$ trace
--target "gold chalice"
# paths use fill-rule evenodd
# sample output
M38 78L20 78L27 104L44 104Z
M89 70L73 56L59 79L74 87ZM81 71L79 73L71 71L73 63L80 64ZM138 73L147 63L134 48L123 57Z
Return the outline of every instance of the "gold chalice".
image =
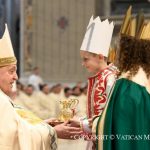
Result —
M66 121L70 119L74 116L74 111L77 106L79 102L79 100L77 99L64 99L66 100L61 100L60 102L61 108L59 116L59 120L62 121Z

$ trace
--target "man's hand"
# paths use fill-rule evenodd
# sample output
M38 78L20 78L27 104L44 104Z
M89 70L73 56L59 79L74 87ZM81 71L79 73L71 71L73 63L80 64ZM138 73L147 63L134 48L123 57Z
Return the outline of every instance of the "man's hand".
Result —
M55 122L59 120L56 118L50 118L43 121L47 122L45 123L51 124L51 122Z
M78 117L73 117L73 118L69 120L69 123L71 127L78 127L79 129L80 125L80 121Z
M69 122L66 122L55 126L54 128L56 131L58 138L63 139L73 139L74 140L80 138L81 133L82 135L82 130L80 128L76 127L71 127L69 123L68 125Z

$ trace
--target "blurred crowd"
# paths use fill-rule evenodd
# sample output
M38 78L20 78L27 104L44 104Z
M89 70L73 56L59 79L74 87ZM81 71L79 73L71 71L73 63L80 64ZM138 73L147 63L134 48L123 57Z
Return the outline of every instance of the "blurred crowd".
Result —
M53 118L59 118L60 111L62 107L60 101L72 99L78 99L79 102L75 110L74 114L77 116L86 116L86 98L87 88L87 84L78 83L73 87L72 87L68 85L63 85L59 83L56 84L50 87L48 83L44 83L42 78L40 77L39 72L39 68L37 67L33 69L33 74L30 75L26 84L22 84L19 80L16 83L16 90L14 90L14 96L13 94L14 103L24 107L30 110L42 119Z

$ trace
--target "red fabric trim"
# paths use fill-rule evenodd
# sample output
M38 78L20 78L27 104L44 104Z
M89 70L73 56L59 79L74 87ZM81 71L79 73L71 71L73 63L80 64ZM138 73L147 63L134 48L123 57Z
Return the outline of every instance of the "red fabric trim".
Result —
M114 74L115 75L114 71L108 68L111 66L108 66L108 67L98 73L94 76L90 77L88 80L88 91L87 95L88 101L87 105L88 111L88 117L90 118L94 115L99 115L102 111L104 108L105 104L107 100L106 90L106 86L107 78L110 74ZM92 109L94 109L94 111L92 114ZM93 94L93 98L92 96ZM93 102L93 106L92 104ZM94 85L95 84L97 85Z

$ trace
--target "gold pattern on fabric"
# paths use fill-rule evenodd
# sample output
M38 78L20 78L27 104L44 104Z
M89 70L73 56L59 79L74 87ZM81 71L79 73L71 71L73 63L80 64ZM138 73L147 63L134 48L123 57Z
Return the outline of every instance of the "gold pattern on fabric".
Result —
M0 58L0 66L4 66L12 64L15 64L17 61L15 57L8 57L4 58Z

